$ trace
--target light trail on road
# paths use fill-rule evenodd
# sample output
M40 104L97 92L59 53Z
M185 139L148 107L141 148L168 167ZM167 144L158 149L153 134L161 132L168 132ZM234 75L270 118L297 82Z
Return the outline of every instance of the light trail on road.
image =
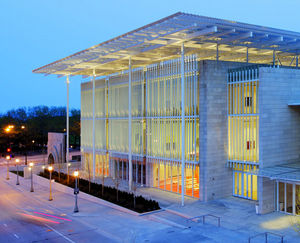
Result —
M34 213L46 216L51 217L58 219L65 220L66 221L70 221L71 223L72 220L60 217L56 216L43 213L39 212L34 212Z

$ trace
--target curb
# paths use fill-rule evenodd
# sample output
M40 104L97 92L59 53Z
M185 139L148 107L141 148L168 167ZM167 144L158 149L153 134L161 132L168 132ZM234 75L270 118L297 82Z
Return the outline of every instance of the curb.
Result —
M165 208L164 210L166 211L185 218L188 219L193 217L183 213L181 213L177 211L171 209Z
M116 210L136 216L142 216L150 214L153 214L163 209L143 213L139 213L123 207L112 203L107 201L88 194L83 192L78 193L78 198L86 200L112 208ZM57 182L52 182L52 186L53 190L56 190L64 193L71 194L73 195L74 191L74 189L70 187L61 184ZM45 187L49 188L49 179L36 175L33 174L33 178L34 182Z

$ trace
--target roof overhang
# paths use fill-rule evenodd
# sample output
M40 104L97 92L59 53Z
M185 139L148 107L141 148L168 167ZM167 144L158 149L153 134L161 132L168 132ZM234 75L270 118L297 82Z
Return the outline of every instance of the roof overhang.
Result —
M186 54L197 53L199 60L216 59L216 50L218 46L219 60L234 61L245 61L248 52L251 63L271 63L273 60L273 51L275 50L282 65L295 65L294 58L300 51L300 33L253 25L178 12L172 15L122 35L66 57L54 62L33 70L34 73L41 73L46 75L55 74L59 76L70 75L92 75L94 69L97 76L107 75L128 69L128 59L131 58L133 67L145 66L152 63L179 56L180 46L184 43Z
M295 162L293 163L285 164L269 167L264 168L260 169L258 175L264 177L274 180L292 181L296 182L300 182L300 162Z

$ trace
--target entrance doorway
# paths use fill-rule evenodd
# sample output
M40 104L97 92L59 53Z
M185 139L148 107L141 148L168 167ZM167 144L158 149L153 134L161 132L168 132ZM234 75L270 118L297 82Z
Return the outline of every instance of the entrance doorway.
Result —
M277 181L276 186L276 199L277 211L283 212L288 214L299 215L300 215L300 185L291 182Z

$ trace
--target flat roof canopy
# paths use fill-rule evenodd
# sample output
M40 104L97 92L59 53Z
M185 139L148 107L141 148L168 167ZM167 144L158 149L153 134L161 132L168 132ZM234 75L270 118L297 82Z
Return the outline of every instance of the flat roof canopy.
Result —
M179 56L181 44L184 43L185 49L185 54L197 54L199 60L214 60L218 49L219 60L234 61L245 62L248 54L250 63L272 63L274 51L276 51L276 57L282 65L294 66L296 62L295 58L300 52L300 33L230 21L178 12L172 15L122 35L89 48L54 62L33 70L34 73L51 74L55 74L59 76L68 75L92 75L94 69L97 76L102 76L107 75L128 69L128 60L131 56L133 68L146 65Z
M300 162L293 162L295 163L284 164L271 167L261 168L258 174L259 176L266 177L272 179L282 180L291 181L300 182Z

